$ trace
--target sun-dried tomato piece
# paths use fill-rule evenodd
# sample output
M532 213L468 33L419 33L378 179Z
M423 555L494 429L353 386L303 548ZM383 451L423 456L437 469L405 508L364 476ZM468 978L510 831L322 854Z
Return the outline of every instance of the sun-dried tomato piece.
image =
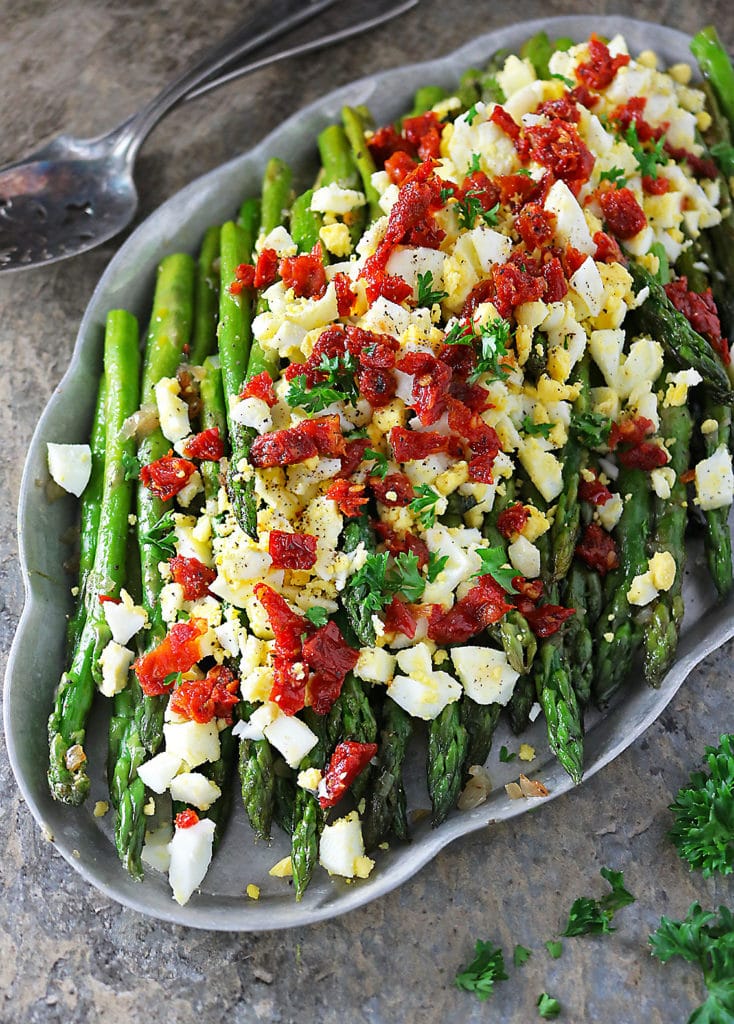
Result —
M317 241L311 252L281 259L279 269L280 275L286 288L292 288L296 297L301 298L321 298L325 292L327 285L321 243Z
M341 429L339 416L335 414L313 418L303 422L300 427L306 436L313 440L318 454L330 458L337 458L344 454L346 450L345 441Z
M338 475L339 478L349 478L355 473L363 459L365 450L370 447L370 441L366 438L359 438L352 441L347 441L345 447L346 449L344 455L340 456L341 469Z
M229 668L222 665L211 668L204 679L186 680L173 692L170 705L170 710L190 721L205 724L216 718L222 718L231 726L233 717L232 710L239 700L239 682Z
M575 552L588 566L596 571L602 576L619 566L619 558L616 544L611 535L595 523L590 523L585 529L581 539L576 547Z
M580 120L580 112L576 100L570 92L566 92L563 96L557 99L543 102L539 105L535 112L537 114L544 114L549 118L554 118L574 124L578 124Z
M659 139L665 132L665 127L655 128L646 121L643 116L647 101L645 97L635 96L615 108L609 116L610 121L616 125L621 133L626 133L630 127L634 126L638 138L641 143Z
M278 653L276 648L273 658L273 684L269 696L270 700L277 704L282 712L287 715L293 715L304 708L306 703L306 690L308 679L308 672L306 666L297 657L291 657Z
M184 599L188 601L196 601L207 595L210 584L216 579L216 570L207 566L195 557L188 557L177 555L169 559L172 580L182 586Z
M624 240L632 238L647 225L647 219L633 192L627 188L619 189L601 192L599 196L599 202L608 226L615 236Z
M132 666L145 696L161 695L168 692L174 680L166 681L168 677L180 672L187 672L198 662L201 656L199 639L209 630L206 620L196 618L172 624L164 640L149 652L135 660Z
M360 653L348 645L336 623L331 619L326 625L319 628L303 643L303 659L313 673L308 685L309 702L317 714L327 714L339 694L345 677L356 665Z
M647 175L642 175L642 183L643 191L649 195L662 195L667 193L670 189L670 180L664 176L654 177Z
M500 188L489 177L485 172L478 170L470 173L464 180L460 193L460 198L465 198L470 194L472 198L476 199L484 211L492 210L500 201Z
M499 200L502 204L510 207L513 211L519 209L529 201L541 202L546 190L549 186L537 181L531 177L523 174L510 174L508 175L500 175L495 178L495 185L499 190Z
M480 415L463 403L451 398L448 402L448 422L451 429L467 441L472 453L476 455L490 455L494 457L501 449L501 442L495 429L484 422Z
M416 156L416 148L391 125L378 128L367 140L368 147L377 166L383 166L390 157L397 153L402 152L412 156Z
M396 151L385 160L384 169L393 184L401 185L404 180L415 168L416 164L414 159L405 151Z
M435 453L447 451L449 438L445 435L430 431L415 431L399 426L391 429L389 440L395 460L401 463L409 461L423 459Z
M355 517L362 514L364 505L368 503L368 497L365 493L365 488L363 484L355 484L344 478L335 481L326 492L326 497L336 502L338 507L342 514L348 517Z
M351 314L356 298L356 294L352 286L350 278L344 272L337 272L332 279L335 286L337 301L337 308L339 317L346 317Z
M271 248L264 248L260 254L256 263L255 272L253 283L255 288L264 288L274 283L277 277L279 262L279 258L276 251Z
M494 483L493 469L496 453L476 456L469 461L468 466L468 475L470 480L481 483L490 484Z
M347 740L338 743L331 757L319 789L319 803L322 808L332 807L337 804L355 780L367 766L377 752L377 744Z
M268 585L259 581L254 588L254 594L265 610L274 635L278 652L290 658L296 658L300 656L303 633L310 634L313 628L308 619L292 610L285 599Z
M503 106L495 104L489 119L493 123L503 131L513 142L517 150L521 142L521 128L513 118Z
M664 147L667 154L675 160L679 162L683 161L687 162L691 171L696 177L716 180L718 173L718 169L714 160L710 158L701 157L694 154L682 147L675 147L666 142Z
M568 292L568 287L562 264L560 260L557 256L553 256L543 264L542 271L542 275L546 285L544 300L548 303L557 302L562 300Z
M306 570L312 568L316 561L317 555L317 537L309 534L299 533L289 533L278 530L272 530L269 535L268 548L272 561L272 567L276 569Z
M499 314L505 319L509 318L515 308L524 303L538 300L543 297L546 289L545 281L542 277L536 276L510 261L502 265L494 264L491 269L491 279L494 286L495 294L494 303Z
M612 57L608 47L593 33L588 44L590 59L586 62L579 64L575 70L576 77L587 86L596 90L601 90L610 85L620 68L629 64L630 58L627 54L619 54Z
M684 315L695 331L707 339L720 356L723 362L728 365L730 361L729 345L728 340L722 337L721 324L717 307L710 288L702 293L697 293L688 290L687 278L683 276L665 286L666 294L676 309Z
M521 610L533 633L540 638L546 638L556 633L561 627L575 612L575 608L567 608L557 605L547 604L539 607L532 607L525 610Z
M389 507L405 506L415 497L412 484L405 474L398 472L387 474L384 479L371 475L368 480L370 487L378 501Z
M250 451L250 460L252 465L259 468L267 468L297 464L315 456L318 452L315 442L297 426L270 432L254 439Z
M613 452L620 444L639 444L654 428L653 422L645 417L640 416L626 418L618 422L612 423L607 444Z
M383 611L383 620L385 631L389 633L400 633L412 640L415 636L418 620L410 605L395 595L390 603Z
M272 408L276 403L277 399L274 391L272 378L268 371L264 371L252 377L246 384L240 395L242 399L253 397L265 402Z
M416 412L423 425L430 425L438 420L446 407L446 399L452 374L451 368L428 353L408 353L396 365L399 370L414 377L410 405Z
M175 815L175 827L178 829L185 829L195 826L200 820L198 814L192 809L187 809Z
M556 218L553 213L544 209L540 204L531 202L526 204L521 210L515 221L515 228L526 245L531 250L542 247L552 239Z
M596 250L594 258L598 262L613 263L618 262L626 265L626 260L617 241L613 237L606 233L601 231L596 231L593 236L593 241L596 246Z
M361 396L367 400L374 408L382 408L388 404L396 394L397 386L393 373L389 370L366 368L358 371L357 376L357 383Z
M575 127L567 122L554 119L549 126L537 125L526 128L526 135L530 145L530 157L554 173L556 178L563 180L575 192L581 185L589 179L595 160L594 156L582 140Z
M530 517L530 513L527 507L520 502L517 502L502 511L499 515L497 521L497 527L500 533L507 539L513 538L520 533L527 523Z
M607 503L612 497L611 491L599 481L598 477L595 476L593 480L587 480L583 475L579 482L578 495L580 500L587 501L596 506L601 506Z
M537 603L543 595L544 589L544 585L541 579L527 579L521 576L517 576L512 579L512 585L519 595L533 603Z
M347 330L350 351L358 357L361 366L374 369L392 369L395 365L399 342L391 336L373 333L356 327L351 327Z
M395 556L401 553L410 553L416 556L419 570L423 568L429 561L429 549L423 540L408 531L401 535L396 532L388 523L382 520L376 520L374 524L375 533L381 539L389 553Z
M397 199L390 211L388 226L385 236L385 241L388 245L393 246L402 242L408 231L425 223L442 205L440 193L444 185L433 173L433 161L429 160L420 165L406 180L401 188Z
M429 111L420 115L403 119L402 132L404 136L417 150L419 157L423 160L440 157L440 143L443 126L435 112Z
M461 643L480 632L492 623L500 620L513 606L506 603L506 593L492 576L481 576L477 585L470 590L468 594L447 611L436 605L432 606L428 626L428 637L439 644Z
M564 268L568 277L571 277L586 261L588 257L586 253L583 253L571 245L567 245L562 255L562 260Z
M203 461L219 461L223 458L225 449L223 440L218 427L214 426L203 431L187 439L183 447L184 454L189 458L196 458Z
M184 488L193 474L196 470L196 466L186 459L174 456L170 453L149 464L141 467L140 480L154 495L164 501L170 500Z
M668 461L668 456L664 448L652 442L644 441L628 449L618 452L618 461L627 468L634 468L644 470L650 470L664 466Z

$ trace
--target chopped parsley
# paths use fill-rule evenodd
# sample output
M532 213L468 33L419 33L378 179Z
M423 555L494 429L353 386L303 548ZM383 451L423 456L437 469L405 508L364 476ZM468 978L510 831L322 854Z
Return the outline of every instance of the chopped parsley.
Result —
M472 153L471 160L467 167L466 174L467 176L471 174L480 170L480 160L481 158L479 153Z
M528 959L532 956L532 951L518 943L514 948L513 955L513 963L516 968L526 963Z
M126 451L123 451L121 459L124 472L124 481L131 481L136 480L140 477L141 465L140 460L134 455Z
M526 415L523 420L521 425L523 430L527 435L534 436L540 436L547 439L550 433L553 428L553 424L549 423L536 423L530 419L530 415Z
M349 578L348 587L352 592L359 588L360 596L360 603L366 612L380 612L384 606L390 603L391 597L386 582L388 552L370 554L360 569Z
M475 994L480 1001L486 1000L493 992L495 982L509 978L505 970L502 948L493 947L491 943L478 940L475 949L475 958L469 965L456 974L455 983L457 988Z
M558 1017L561 1011L561 1005L557 1000L546 993L541 993L538 999L537 1004L539 1015L545 1019L552 1019Z
M428 562L426 568L426 575L429 583L433 583L444 569L448 561L448 555L438 556L433 552L429 552Z
M671 808L675 822L669 834L679 854L691 867L701 870L705 878L716 872L729 875L734 869L734 735L721 735L719 747L705 747L705 760L708 771L695 771L690 775L688 786L680 789Z
M706 1000L688 1019L688 1024L727 1024L734 1020L734 914L724 906L719 907L718 915L712 911L703 911L698 903L693 902L684 921L677 921L662 916L658 929L649 937L652 954L664 963L677 956L700 967L708 993Z
M496 378L504 378L510 371L499 362L507 355L507 344L510 338L511 328L510 322L499 317L481 325L478 339L480 347L476 367L469 378L470 383L475 383L481 374L486 373L492 374Z
M580 443L589 448L598 447L606 443L611 427L611 420L602 414L593 412L572 414L570 427L571 433Z
M370 475L378 477L384 480L389 470L389 462L387 458L384 454L367 447L363 456L365 460L374 460L374 464L370 471Z
M319 627L325 626L328 620L329 615L328 610L320 606L314 606L306 610L305 615L306 617L314 626Z
M468 109L465 115L465 119L467 123L471 126L478 113L476 102Z
M439 195L440 200L442 204L446 204L448 200L454 196L455 192L454 187L448 186L441 189Z
M420 600L425 588L426 581L418 569L418 556L412 552L399 552L395 558L395 566L386 576L386 584L391 593L401 593L409 603L414 603Z
M631 122L625 132L623 137L632 150L641 175L656 178L658 165L667 163L668 158L664 151L664 135L654 143L652 149L645 150L639 138L636 124Z
M600 181L606 180L612 182L618 189L627 185L627 179L624 172L621 168L615 166L607 170L602 171L599 176Z
M417 495L409 504L410 511L417 517L420 524L426 529L434 525L437 512L436 508L441 496L428 485L422 484L415 487Z
M453 344L470 345L473 343L474 337L470 326L457 320L445 336L444 341L445 344Z
M307 378L305 374L299 374L292 379L285 399L291 407L299 407L311 415L321 411L336 402L342 401L351 402L356 400L358 393L354 375L357 369L356 358L349 353L329 357L324 353L316 370L325 375L325 380L315 384L310 389L307 385Z
M141 533L140 538L141 542L155 545L163 552L173 557L176 553L175 543L176 539L175 532L174 512L169 508L153 525L148 531Z
M476 553L482 561L482 565L473 578L480 576L489 575L508 593L513 594L517 593L512 584L513 578L519 574L514 568L508 566L507 553L502 545L484 549L478 549Z
M505 745L501 745L499 753L499 760L503 763L509 763L517 757L516 752L510 753Z
M559 940L548 940L544 944L550 956L554 959L558 959L561 957L563 950L563 943Z
M433 276L431 271L418 274L418 289L417 306L430 308L435 303L439 302L448 296L447 292L439 290L432 290L433 282Z
M500 206L499 201L490 209L485 210L481 203L480 194L476 189L470 189L464 195L463 199L457 199L455 206L461 227L471 230L478 219L490 226L497 224L497 216Z
M606 934L615 930L610 923L618 910L636 901L635 897L625 889L623 872L603 867L600 872L601 876L606 879L612 890L599 901L588 897L581 897L575 900L570 910L567 925L562 935L571 937L588 934Z
M565 76L559 73L551 73L549 77L552 79L561 81L570 91L576 87L576 83L572 80Z

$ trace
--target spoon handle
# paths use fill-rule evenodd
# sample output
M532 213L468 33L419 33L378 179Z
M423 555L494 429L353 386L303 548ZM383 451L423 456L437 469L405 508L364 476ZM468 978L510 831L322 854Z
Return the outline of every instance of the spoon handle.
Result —
M123 126L115 142L115 150L132 165L141 144L150 131L166 112L188 94L235 60L251 52L274 38L314 17L334 4L336 0L270 0L267 7L207 52L182 74L170 83Z

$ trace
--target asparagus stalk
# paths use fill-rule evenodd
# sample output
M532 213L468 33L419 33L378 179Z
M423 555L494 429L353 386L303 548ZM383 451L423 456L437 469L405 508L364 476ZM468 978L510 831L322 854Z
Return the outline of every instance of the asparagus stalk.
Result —
M141 854L145 833L145 817L143 811L146 798L145 786L136 771L146 758L146 751L141 741L136 722L135 711L142 697L136 678L132 676L126 689L115 696L113 717L110 726L110 751L115 750L114 760L110 757L108 763L108 777L111 802L116 811L115 834L115 845L122 864L133 877L139 880L143 878Z
M549 744L561 764L575 784L580 784L583 772L583 735L582 716L567 668L563 663L561 655L561 645L557 634L541 644L539 655L539 669L536 682L538 699L545 714Z
M718 36L716 29L712 26L706 26L693 37L690 48L699 65L704 76L710 83L729 123L734 123L734 71L727 52Z
M87 615L72 654L68 670L62 675L49 721L49 757L48 780L53 798L75 805L81 804L88 794L90 785L84 748L86 725L94 694L95 684L101 682L99 658L111 635L99 597L104 595L117 597L125 578L127 536L133 484L125 479L124 460L133 457L133 441L122 439L122 424L139 406L138 379L139 361L137 320L126 311L116 310L107 315L104 350L104 372L106 380L115 380L117 387L106 389L105 406L105 449L104 474L99 524L93 567L87 578Z
M378 728L376 719L363 684L351 671L346 676L339 696L330 710L327 721L327 735L331 750L341 741L350 740L362 743L375 743L377 736ZM372 768L368 766L353 782L350 788L350 793L355 801L359 801L369 783Z
M355 164L359 171L362 181L362 189L367 200L370 220L375 221L384 214L379 201L380 197L370 177L377 169L366 142L365 135L365 125L363 115L356 108L346 107L342 110L344 130L351 147Z
M442 823L456 802L460 793L464 766L469 745L469 737L466 729L462 722L462 713L459 701L447 705L430 724L428 742L427 775L428 788L433 810L432 823L434 828Z
M199 384L202 405L201 414L201 426L203 430L217 428L222 439L227 438L227 423L221 369L212 357L207 357L203 363L202 374ZM210 460L205 460L201 463L200 470L203 480L206 498L211 499L216 498L220 484L220 463Z
M257 740L242 738L240 742L239 753L239 769L242 797L247 815L254 832L261 839L269 840L275 801L275 788L274 757L271 745L267 739ZM240 720L247 721L255 708L250 702L241 702L238 711Z
M316 797L308 791L300 787L296 787L294 807L291 858L296 898L297 902L301 900L311 879L318 859L319 839L325 823L324 814ZM306 709L303 718L319 739L316 745L300 764L300 770L316 767L323 770L326 760L326 724L323 717L317 715L310 709Z
M494 733L498 724L501 712L501 706L496 703L481 705L465 695L460 699L461 722L467 734L467 744L463 766L464 773L473 765L484 765L490 753Z
M393 831L399 839L408 840L408 834L405 793L402 780L402 770L413 726L410 716L389 698L384 701L376 766L369 787L363 819L363 834L366 850L371 851Z
M195 365L200 365L216 346L216 328L218 312L219 281L218 264L220 249L220 228L215 226L208 229L203 240L196 269L194 308L194 319L191 349L189 356L190 362Z
M732 588L732 553L731 534L728 521L730 506L726 505L720 508L708 510L703 513L706 526L705 545L708 568L720 599L726 599ZM730 405L718 404L708 394L704 399L702 411L702 423L716 421L717 429L702 434L706 457L710 457L722 445L728 446L731 437L732 423L732 411Z

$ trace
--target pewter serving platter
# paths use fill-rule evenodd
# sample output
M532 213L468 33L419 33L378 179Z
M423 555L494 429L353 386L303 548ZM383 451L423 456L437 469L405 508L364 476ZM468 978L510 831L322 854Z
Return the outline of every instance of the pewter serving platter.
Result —
M689 60L688 37L674 30L621 17L573 17L516 24L477 38L451 55L360 80L332 93L291 117L254 149L197 180L162 205L126 240L99 282L81 324L70 367L51 399L32 438L22 483L19 513L20 557L27 599L11 652L5 684L4 723L9 754L18 783L35 818L73 868L106 895L138 911L165 920L199 928L251 931L285 928L331 918L373 900L411 877L442 848L458 837L538 807L542 800L510 800L503 785L518 775L517 763L500 764L496 752L503 742L518 746L501 725L488 766L494 787L486 803L469 812L454 811L444 825L433 831L425 817L415 825L413 843L378 852L371 878L351 885L318 869L303 901L297 905L287 881L268 877L268 869L289 851L288 839L275 828L272 844L255 843L240 806L236 806L227 834L200 890L184 908L173 902L166 877L149 869L143 884L132 881L119 863L112 840L112 815L93 817L94 802L108 797L104 777L106 730L105 708L97 709L88 733L93 792L85 806L76 810L52 801L46 785L47 748L46 723L63 665L66 619L71 610L71 580L62 567L71 552L62 539L77 520L76 501L69 496L50 504L46 495L46 443L87 441L100 369L104 321L108 309L124 306L144 324L149 313L156 264L171 251L196 251L207 226L233 217L244 195L256 193L267 158L279 154L293 164L305 187L315 170L315 138L323 126L338 120L341 105L367 103L381 124L393 119L409 106L416 87L429 83L453 88L462 69L484 63L501 46L514 51L537 30L584 40L593 31L609 36L623 31L632 53L652 47L668 63ZM636 675L606 715L589 715L586 740L586 778L602 768L635 740L663 711L694 665L734 634L734 600L716 606L700 551L693 544L685 583L686 619L676 662L659 690L648 689ZM552 799L573 785L548 750L542 718L522 737L539 751L527 773L547 785ZM406 780L410 808L428 807L423 753L417 751ZM260 900L253 902L243 892L250 881L261 886Z

